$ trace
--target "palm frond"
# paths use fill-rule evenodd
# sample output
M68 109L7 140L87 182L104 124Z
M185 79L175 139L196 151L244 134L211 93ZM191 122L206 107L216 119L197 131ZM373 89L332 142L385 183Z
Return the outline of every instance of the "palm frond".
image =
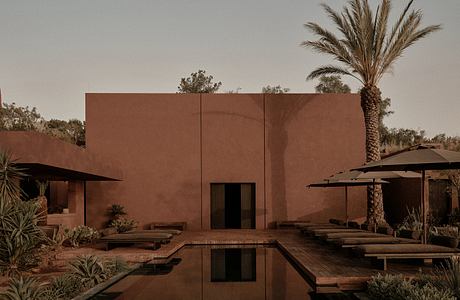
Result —
M346 75L351 76L357 79L362 82L360 78L356 77L354 74L342 67L338 66L330 65L326 65L328 66L322 66L318 68L313 71L308 75L307 80L315 79L324 75Z

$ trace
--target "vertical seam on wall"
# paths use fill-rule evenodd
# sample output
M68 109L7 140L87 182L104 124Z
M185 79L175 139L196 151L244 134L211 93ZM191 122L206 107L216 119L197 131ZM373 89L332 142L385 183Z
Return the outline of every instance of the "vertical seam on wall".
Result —
M200 99L199 103L200 107L200 225L202 231L203 229L203 168L202 141L202 94L200 94Z
M264 196L264 229L267 229L267 225L266 220L267 216L266 199L266 194L267 196L266 189L266 111L265 104L266 106L265 100L266 102L265 94L263 94L263 161L264 159L263 166L263 170L264 176L263 180Z

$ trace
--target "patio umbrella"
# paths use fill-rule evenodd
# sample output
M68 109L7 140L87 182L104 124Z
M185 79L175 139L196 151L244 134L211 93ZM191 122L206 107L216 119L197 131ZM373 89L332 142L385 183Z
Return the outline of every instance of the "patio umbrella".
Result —
M460 169L460 152L429 148L430 149L421 148L414 150L408 151L397 154L378 161L371 162L361 167L354 169L356 171L370 172L379 171L403 171L418 170L422 172L421 181L421 202L423 218L423 237L424 243L426 243L427 233L426 214L425 179L425 170Z
M422 176L418 173L409 171L387 171L365 172L360 171L356 170L350 170L337 173L324 180L321 182L308 185L308 187L345 187L345 203L346 221L348 225L348 186L366 186L385 183L389 183L380 179L401 178L419 178Z
M380 184L387 183L389 182L379 179L334 179L333 176L329 178L319 182L307 185L308 188L315 187L345 187L345 214L346 224L348 227L348 186L364 186L373 185L377 183Z

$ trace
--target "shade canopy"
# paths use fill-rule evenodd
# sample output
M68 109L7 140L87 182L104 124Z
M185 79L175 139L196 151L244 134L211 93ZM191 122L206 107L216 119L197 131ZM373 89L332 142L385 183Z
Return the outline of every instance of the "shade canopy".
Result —
M421 203L423 219L423 242L426 243L428 231L427 224L427 206L425 194L425 170L460 169L460 152L431 148L421 148L415 150L407 151L394 155L378 161L368 163L353 170L358 171L368 172L377 171L397 171L418 170L422 171L421 184Z
M330 177L325 179L325 181L332 181L332 182L336 181L371 180L372 183L375 178L375 184L379 183L376 179L402 178L420 178L421 174L415 172L409 171L385 171L365 172L357 170L351 170L347 171L340 172Z
M359 180L325 180L307 185L307 187L334 187L355 186L366 186L376 184L382 184L387 183L389 182L379 179L374 180L370 179L363 179Z
M408 151L397 154L378 161L368 163L365 165L352 170L365 172L374 171L396 171L419 170L432 170L455 169L460 169L460 152L438 149L418 149L416 150Z

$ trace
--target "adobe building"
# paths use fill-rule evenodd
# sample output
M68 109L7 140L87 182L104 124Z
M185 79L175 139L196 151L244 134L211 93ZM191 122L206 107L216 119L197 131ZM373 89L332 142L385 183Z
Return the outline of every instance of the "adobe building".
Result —
M122 173L117 167L97 155L75 145L64 142L56 138L36 132L18 131L0 131L0 149L9 152L18 165L28 176L21 182L21 186L26 193L28 198L34 198L39 195L35 180L47 180L51 182L45 194L48 200L48 207L47 224L61 224L67 227L73 227L86 223L85 211L87 202L86 195L86 183L93 181L116 181L122 179Z
M365 141L364 126L359 96L355 94L124 94L90 93L86 95L86 151L97 154L105 161L109 161L122 171L122 181L92 181L86 183L86 223L99 229L108 220L104 213L109 205L115 203L125 206L129 218L137 220L142 227L152 222L187 222L187 230L200 230L230 228L271 228L277 220L295 220L325 221L333 217L344 218L344 192L342 188L320 189L307 189L306 185L329 176L338 171L361 165L365 158ZM350 217L355 218L366 216L365 189L353 187L350 191Z

